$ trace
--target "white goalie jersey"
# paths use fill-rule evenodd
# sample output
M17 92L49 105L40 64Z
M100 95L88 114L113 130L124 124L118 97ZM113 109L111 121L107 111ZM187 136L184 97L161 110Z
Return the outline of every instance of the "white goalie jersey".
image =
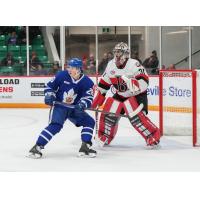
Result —
M132 96L136 96L138 95L146 92L149 82L148 74L147 73L145 69L137 60L129 58L127 60L121 68L117 67L114 59L109 62L104 73L101 78L99 84L99 90L100 90L102 94L105 94L109 89L112 84L115 88L118 95L123 98L127 98Z

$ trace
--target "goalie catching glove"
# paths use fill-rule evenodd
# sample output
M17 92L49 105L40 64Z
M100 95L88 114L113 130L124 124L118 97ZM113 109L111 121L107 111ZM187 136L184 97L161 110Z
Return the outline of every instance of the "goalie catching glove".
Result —
M137 80L135 79L129 78L124 75L121 76L121 77L125 82L129 90L135 95L139 94L140 92L139 84Z

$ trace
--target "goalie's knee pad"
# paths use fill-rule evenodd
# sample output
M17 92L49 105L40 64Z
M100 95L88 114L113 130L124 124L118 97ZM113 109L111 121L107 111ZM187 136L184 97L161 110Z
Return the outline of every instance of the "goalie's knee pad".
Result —
M159 143L160 136L160 132L157 126L151 122L151 120L146 116L142 110L143 110L143 106L141 103L139 106L135 98L136 97L131 97L124 102L124 108L126 113L129 117L129 119L132 125L143 137L147 143L147 145L153 145Z
M111 140L112 141L116 134L118 127L118 122L120 118L119 115L123 107L123 105L122 103L118 101L113 99L114 98L109 97L107 100L103 109L104 112L111 112L116 114L106 114L102 113L100 119L99 126L98 137L103 146L103 144L110 144Z

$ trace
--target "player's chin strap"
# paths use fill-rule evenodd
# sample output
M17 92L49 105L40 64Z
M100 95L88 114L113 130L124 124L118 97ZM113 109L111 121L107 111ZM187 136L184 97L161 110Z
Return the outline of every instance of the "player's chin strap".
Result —
M121 117L130 118L131 118L136 115L142 110L144 105L141 103L138 107L138 108L134 110L135 111L128 114L130 115L124 115L118 114L117 116ZM87 108L84 110L99 112L104 114L115 115L117 114L112 112L108 112L98 109ZM63 102L55 101L54 104L61 105L64 107L68 108L72 108L72 109L76 107L73 105L67 104Z

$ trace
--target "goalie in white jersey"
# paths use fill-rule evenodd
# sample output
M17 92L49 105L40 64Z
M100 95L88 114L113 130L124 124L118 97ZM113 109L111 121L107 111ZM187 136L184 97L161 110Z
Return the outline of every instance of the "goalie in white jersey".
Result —
M126 43L121 42L115 46L113 51L114 57L108 64L105 71L102 76L99 82L98 86L98 90L93 102L92 108L96 108L104 104L103 110L104 110L100 117L99 127L98 134L98 139L102 145L108 144L112 141L116 134L118 127L118 123L120 118L120 114L126 113L130 122L134 128L138 131L145 140L148 146L154 146L158 144L160 139L160 132L158 128L154 125L146 115L148 114L148 108L147 89L149 82L149 78L144 67L140 64L137 60L129 58L129 49ZM113 97L105 98L105 95L112 85L116 88L116 92ZM115 115L111 114L104 114L107 112L115 113Z

